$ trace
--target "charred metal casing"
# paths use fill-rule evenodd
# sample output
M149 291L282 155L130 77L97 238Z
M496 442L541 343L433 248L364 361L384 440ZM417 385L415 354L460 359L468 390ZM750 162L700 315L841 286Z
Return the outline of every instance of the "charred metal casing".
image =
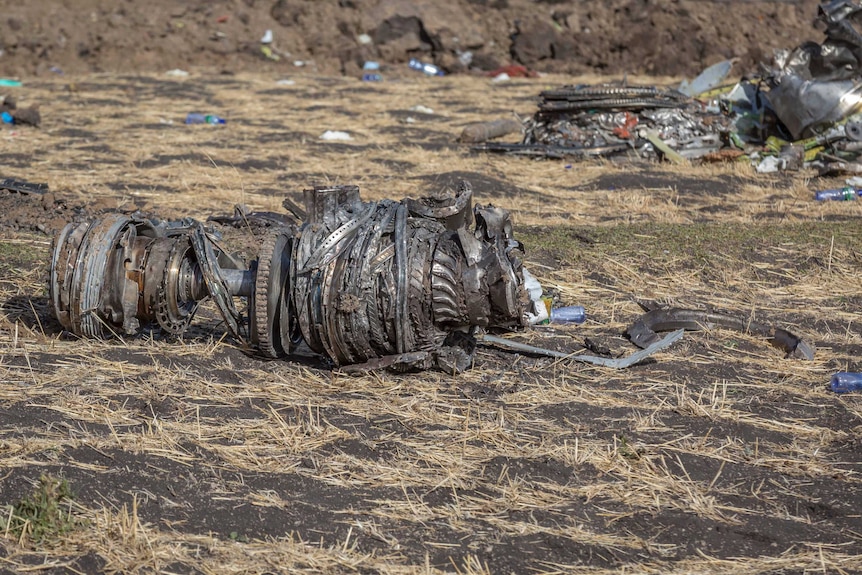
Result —
M229 256L198 221L154 222L117 214L87 223L67 225L55 239L50 274L51 307L64 329L83 337L138 333L144 324L158 324L165 333L180 335L186 330L201 300L212 298L232 336L267 357L284 357L302 343L341 366L411 368L439 367L447 371L461 371L470 365L475 344L472 335L474 327L506 327L526 325L529 305L520 259L523 247L513 237L511 220L507 211L492 206L472 208L472 189L463 181L456 189L418 200L361 202L357 186L320 187L305 191L307 218L301 226L279 226L264 239L258 258L247 267ZM247 312L237 312L236 296L247 301Z

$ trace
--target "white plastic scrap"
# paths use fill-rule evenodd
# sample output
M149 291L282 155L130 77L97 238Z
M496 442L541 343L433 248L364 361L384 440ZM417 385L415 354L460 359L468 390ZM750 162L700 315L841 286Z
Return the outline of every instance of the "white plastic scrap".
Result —
M528 321L531 325L537 324L549 318L547 309L542 299L543 288L536 278L525 268L522 268L524 282L524 286L530 298L532 306L532 311L528 311L526 314Z
M787 164L787 159L774 156L765 156L755 168L757 173L774 173L785 169Z
M432 114L435 112L430 108L423 105L414 105L408 110L410 111L425 114Z
M264 34L260 39L260 43L265 44L269 44L273 42L273 34L271 29L267 29Z
M511 79L509 75L505 72L503 72L493 77L491 81L496 83L497 82L503 82L508 81Z
M352 136L348 133L343 131L326 130L320 137L321 140L330 141L349 141L353 140Z
M165 73L167 76L174 77L188 77L190 73L186 71L181 69L173 69L171 70L170 70Z
M366 45L371 44L373 40L372 39L368 34L361 34L357 37L357 41L362 45Z

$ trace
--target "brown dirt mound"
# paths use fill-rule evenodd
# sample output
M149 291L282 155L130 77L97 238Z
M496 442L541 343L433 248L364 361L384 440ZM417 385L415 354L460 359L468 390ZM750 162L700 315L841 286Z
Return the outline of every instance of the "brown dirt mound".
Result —
M296 61L317 72L357 75L364 60L377 60L399 71L407 70L405 63L413 56L437 63L450 72L467 71L457 56L466 52L474 54L469 69L486 71L514 61L542 71L577 73L691 75L719 60L738 57L743 71L770 57L773 48L790 48L805 40L821 40L823 35L812 27L817 0L784 1L684 0L609 0L602 2L543 0L444 0L439 2L394 0L259 0L112 2L105 0L83 0L71 3L36 0L5 5L0 23L0 63L4 74L44 74L53 68L67 72L147 72L194 68L227 71L297 72ZM266 30L272 30L271 58L262 53L260 41Z

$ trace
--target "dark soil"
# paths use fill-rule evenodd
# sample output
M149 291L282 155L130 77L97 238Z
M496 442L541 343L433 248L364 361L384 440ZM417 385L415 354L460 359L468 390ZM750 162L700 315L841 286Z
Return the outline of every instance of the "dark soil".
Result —
M384 76L407 74L406 60L413 57L436 63L449 72L487 71L515 62L536 70L572 73L690 75L717 61L738 57L740 71L753 70L757 63L771 59L772 49L793 47L806 40L822 41L822 33L812 27L817 0L611 0L600 2L553 0L456 0L407 2L403 0L254 0L114 2L106 0L82 0L71 3L37 0L26 2L4 2L0 27L0 66L6 75L30 76L58 72L164 72L171 69L265 72L278 75L305 71L359 75L366 59L382 62ZM272 30L275 61L262 54L260 40L267 29ZM474 56L466 67L457 57L468 51ZM370 41L365 45L359 38L364 34Z

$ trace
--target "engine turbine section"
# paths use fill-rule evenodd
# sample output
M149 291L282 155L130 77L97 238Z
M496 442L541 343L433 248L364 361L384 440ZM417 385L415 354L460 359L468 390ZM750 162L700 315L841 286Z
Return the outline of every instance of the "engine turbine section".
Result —
M437 368L457 373L471 366L474 347L473 329L527 325L531 302L524 284L521 244L514 239L508 211L490 206L472 206L472 187L464 181L457 187L420 200L362 202L356 186L319 187L304 191L307 216L301 226L278 226L264 238L257 258L247 266L231 257L201 223L190 219L160 223L118 214L80 224L67 224L55 238L50 271L51 308L63 328L79 336L92 338L139 333L145 325L157 324L164 333L179 336L187 329L202 299L212 298L232 336L266 358L286 357L302 343L347 370ZM238 312L234 298L245 299L247 313Z

